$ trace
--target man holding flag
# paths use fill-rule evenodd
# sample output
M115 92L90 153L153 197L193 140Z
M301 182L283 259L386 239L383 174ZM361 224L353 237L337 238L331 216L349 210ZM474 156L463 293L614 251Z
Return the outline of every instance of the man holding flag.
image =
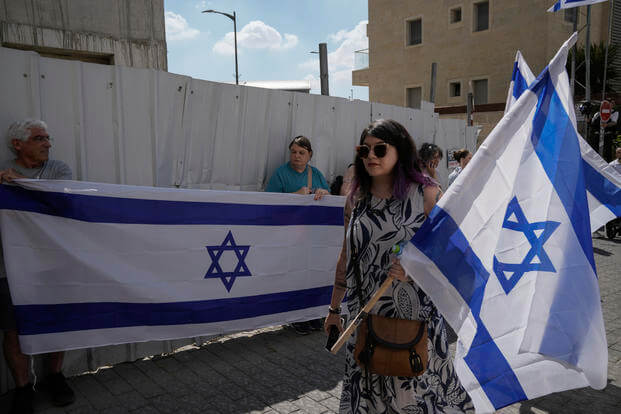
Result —
M568 51L578 38L575 33L562 47L547 67L519 98L479 149L466 170L461 174L438 203L427 220L405 248L401 264L431 298L458 334L455 368L462 383L472 398L478 412L491 412L518 401L535 398L549 393L588 386L601 390L606 385L607 347L592 247L588 197L584 182L588 172L583 161L565 64Z

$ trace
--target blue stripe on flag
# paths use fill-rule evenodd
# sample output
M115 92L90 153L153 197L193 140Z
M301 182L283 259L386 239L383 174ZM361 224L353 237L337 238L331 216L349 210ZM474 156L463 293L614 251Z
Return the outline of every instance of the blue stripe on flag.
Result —
M470 246L468 241L450 215L437 205L432 211L429 217L415 234L411 241L413 245L433 262L458 292L469 306L477 323L477 331L470 350L464 359L494 407L498 409L511 403L527 399L525 393L507 360L491 338L479 316L485 288L489 274Z
M343 208L326 206L274 205L202 202L138 199L52 192L31 190L14 186L0 185L0 209L21 210L62 217L88 222L138 224L183 225L260 225L273 226L296 225L343 225Z
M593 254L589 212L585 187L585 179L577 134L570 119L565 110L552 82L547 68L533 90L538 96L537 108L533 122L533 128L531 139L536 152L547 175L562 203L570 220L583 251L595 273L596 271Z
M521 96L524 91L528 89L528 85L525 79L521 73L519 67L517 59L514 64L513 74L512 78L513 84L513 89L512 93L516 100Z
M601 174L583 159L582 162L582 166L584 171L586 186L587 190L602 204L612 211L617 217L621 217L621 189Z
M333 286L327 286L302 290L243 297L197 301L162 303L130 303L108 302L30 305L16 305L15 309L19 335L31 335L90 330L143 326L156 326L211 323L249 318L298 310L318 306L329 305Z

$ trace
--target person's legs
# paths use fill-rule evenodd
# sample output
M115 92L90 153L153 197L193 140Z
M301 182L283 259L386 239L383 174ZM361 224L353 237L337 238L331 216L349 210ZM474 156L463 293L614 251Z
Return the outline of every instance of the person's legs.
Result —
M73 403L75 400L75 395L73 390L68 385L64 376L61 371L64 358L64 352L54 352L46 355L48 364L49 374L46 379L46 382L49 388L52 398L53 403L58 406L64 406Z
M12 374L17 387L22 387L28 384L29 380L29 357L21 352L18 335L16 330L4 330L4 336L3 347L5 359Z
M8 287L7 279L3 277L0 280L0 327L3 331L3 349L6 362L13 377L16 385L15 389L10 413L33 413L33 408L34 391L32 385L29 381L29 377L30 357L22 353L19 341L15 319L14 310Z

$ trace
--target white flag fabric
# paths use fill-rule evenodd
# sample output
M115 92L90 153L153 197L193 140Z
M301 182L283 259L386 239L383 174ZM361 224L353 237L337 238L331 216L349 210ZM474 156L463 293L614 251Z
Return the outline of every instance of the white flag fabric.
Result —
M547 10L549 12L555 12L562 9L574 8L575 7L592 5L594 4L603 2L608 0L558 0L554 5Z
M513 71L508 93L504 114L507 114L513 105L521 95L535 79L534 75L524 59L520 51L517 50L514 64Z
M170 189L67 181L20 180L17 186L0 185L0 227L9 285L15 308L22 351L29 354L133 342L191 337L252 329L325 316L330 299L336 263L343 235L343 197L327 196L316 202L311 197L287 194Z
M578 137L583 165L592 232L597 230L613 219L621 216L621 175L614 167L609 165L579 134ZM535 77L520 52L518 50L516 57L505 110L506 115L513 105L535 80ZM572 121L575 126L575 117L572 117Z
M477 413L489 413L518 401L530 399L554 392L587 386L600 389L606 386L607 362L607 346L594 261L582 162L565 66L568 49L577 39L575 34L561 48L549 65L503 118L481 146L467 167L446 192L421 228L404 248L401 263L409 274L431 298L458 335L455 365L460 380L473 399Z

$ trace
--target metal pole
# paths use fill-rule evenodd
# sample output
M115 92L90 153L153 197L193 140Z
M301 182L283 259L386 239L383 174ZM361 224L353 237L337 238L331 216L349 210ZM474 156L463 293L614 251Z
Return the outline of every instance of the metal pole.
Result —
M605 49L605 59L602 90L602 101L605 99L606 81L607 70L608 54L609 47L611 36L612 17L613 15L614 0L610 0L609 12L608 31L608 37Z
M319 53L320 67L320 71L321 95L329 95L328 70L327 43L319 43Z
M236 85L240 84L239 83L238 64L237 39L236 20L236 12L234 11L233 13L234 31L235 54L235 67Z
M473 94L474 93L470 92L467 95L467 123L468 127L473 125L472 119L473 105Z
M431 83L429 99L431 103L435 103L435 97L436 81L437 67L437 63L433 61L431 69Z
M585 100L590 102L591 98L590 75L590 35L591 13L591 7L590 4L587 8L587 18L585 53L585 74Z
M572 99L575 95L575 75L576 61L577 45L577 41L573 47L573 51L571 61L571 79L570 83L571 87L571 93ZM573 34L577 31L579 12L579 7L577 7L573 9L575 10L573 26Z

